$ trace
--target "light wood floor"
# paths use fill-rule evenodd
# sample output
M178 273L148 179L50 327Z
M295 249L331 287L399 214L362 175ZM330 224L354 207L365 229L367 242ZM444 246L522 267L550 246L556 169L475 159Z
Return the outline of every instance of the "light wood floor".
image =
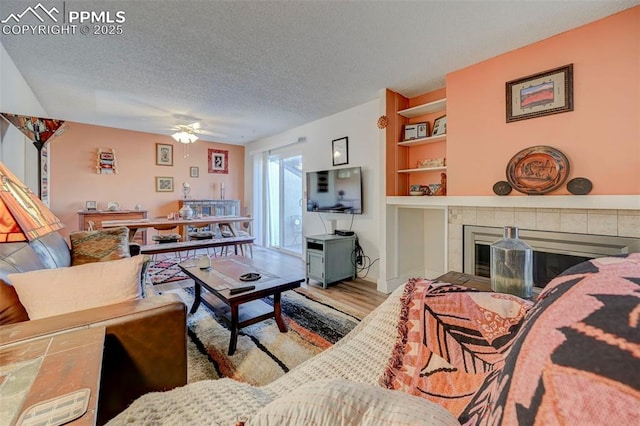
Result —
M366 315L384 301L388 294L376 291L376 283L357 278L357 280L347 280L332 284L324 290L321 283L312 279L307 283L302 283L302 292L307 292L319 299L332 300L355 311ZM270 271L276 274L288 274L297 272L305 276L305 265L302 259L275 250L254 246L253 251L253 261L257 267Z

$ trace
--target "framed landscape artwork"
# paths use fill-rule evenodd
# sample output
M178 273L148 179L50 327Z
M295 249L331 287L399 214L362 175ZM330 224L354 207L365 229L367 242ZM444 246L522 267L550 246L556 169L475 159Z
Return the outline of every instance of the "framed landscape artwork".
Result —
M208 173L213 173L228 174L228 150L208 149Z
M506 123L510 122L565 112L573 111L573 63L565 66L553 69L512 81L506 82Z

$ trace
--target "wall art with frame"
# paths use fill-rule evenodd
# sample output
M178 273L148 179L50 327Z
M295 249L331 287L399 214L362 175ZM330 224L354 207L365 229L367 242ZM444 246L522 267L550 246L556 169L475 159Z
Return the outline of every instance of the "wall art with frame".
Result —
M506 123L510 122L565 112L573 111L573 63L564 66L510 81L506 83Z
M174 192L174 181L173 177L156 177L155 180L156 192Z
M156 143L156 165L169 166L173 166L173 145L167 144Z
M343 137L332 141L332 148L333 166L341 165L345 165L349 163L348 154L348 137Z
M198 178L199 176L199 167L195 166L191 166L190 169L190 177L193 178Z
M208 149L208 173L228 174L228 150Z

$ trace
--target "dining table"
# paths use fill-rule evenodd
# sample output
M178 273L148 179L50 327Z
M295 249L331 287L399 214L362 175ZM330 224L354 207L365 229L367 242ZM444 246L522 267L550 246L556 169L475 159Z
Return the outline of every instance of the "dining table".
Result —
M227 228L234 237L238 236L236 228L233 224L251 222L254 218L243 216L207 216L195 217L188 218L157 218L126 220L110 220L102 221L102 228L112 228L125 226L130 229L129 238L131 243L138 229L143 228L153 228L157 230L168 230L173 229L179 226L202 227L210 225L215 225ZM183 235L189 235L186 231Z

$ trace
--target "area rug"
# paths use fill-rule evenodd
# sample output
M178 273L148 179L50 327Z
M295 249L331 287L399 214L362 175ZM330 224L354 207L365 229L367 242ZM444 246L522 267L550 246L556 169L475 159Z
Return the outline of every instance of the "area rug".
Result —
M188 278L180 269L177 264L180 262L187 260L187 258L171 257L155 261L154 260L150 261L147 271L148 278L152 284L156 285L171 282L183 280Z
M195 314L188 314L188 382L226 377L257 386L265 385L280 377L293 368L331 346L357 325L361 318L347 311L313 299L309 296L293 291L283 292L281 301L284 320L288 327L288 333L281 333L273 318L241 329L239 333L236 352L231 356L227 355L230 336L230 331L205 304L201 304ZM189 308L193 302L193 286L162 291L165 293L177 293ZM272 303L272 298L265 298L266 303Z

